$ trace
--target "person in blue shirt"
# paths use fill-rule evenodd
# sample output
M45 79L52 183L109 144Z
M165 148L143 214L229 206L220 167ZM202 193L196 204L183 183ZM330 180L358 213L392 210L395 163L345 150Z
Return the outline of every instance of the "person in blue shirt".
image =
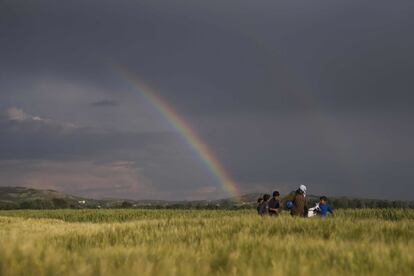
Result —
M328 200L326 196L321 196L320 199L318 211L318 215L322 217L324 217L326 216L328 212L333 216L333 211L329 204L328 205Z

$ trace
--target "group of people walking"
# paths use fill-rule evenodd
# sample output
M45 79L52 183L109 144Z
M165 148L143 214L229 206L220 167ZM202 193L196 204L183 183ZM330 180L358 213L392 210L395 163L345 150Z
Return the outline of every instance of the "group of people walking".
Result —
M280 198L280 194L278 191L274 191L272 195L268 194L264 194L263 197L260 197L257 202L257 210L258 214L264 216L264 215L277 216L284 210L289 210L292 216L306 217L310 217L316 215L324 217L329 213L333 216L333 211L329 204L326 196L321 196L318 204L312 208L308 208L307 204L307 200L306 193L307 187L304 185L300 185L298 189L289 193L289 194L282 198Z

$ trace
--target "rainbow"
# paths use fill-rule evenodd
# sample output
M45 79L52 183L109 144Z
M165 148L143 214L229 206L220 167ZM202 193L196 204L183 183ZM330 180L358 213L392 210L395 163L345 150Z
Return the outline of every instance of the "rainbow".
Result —
M145 84L130 72L127 68L116 66L115 69L122 77L134 86L143 96L148 102L152 104L159 113L169 124L173 126L183 138L192 150L206 166L211 174L219 181L223 188L229 195L233 196L237 199L240 195L237 186L235 182L226 171L210 149L184 119L162 98L152 89Z

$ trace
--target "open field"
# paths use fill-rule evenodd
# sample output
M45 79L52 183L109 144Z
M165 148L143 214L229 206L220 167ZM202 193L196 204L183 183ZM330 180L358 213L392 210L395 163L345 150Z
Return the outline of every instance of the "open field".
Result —
M287 215L277 218L257 216L253 210L230 211L218 210L62 210L36 211L0 211L0 275L206 275L217 274L221 275L310 274L341 275L414 275L414 210L385 209L381 210L361 209L357 210L337 210L335 219L295 219Z

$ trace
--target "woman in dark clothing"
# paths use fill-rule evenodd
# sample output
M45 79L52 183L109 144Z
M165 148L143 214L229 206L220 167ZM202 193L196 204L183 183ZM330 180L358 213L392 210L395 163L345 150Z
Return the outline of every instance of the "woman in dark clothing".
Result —
M258 197L257 204L257 209L256 207L258 214L260 214L260 212L261 206L263 202L263 198L261 196L259 199Z
M263 201L260 208L259 213L259 214L263 216L264 215L268 215L269 213L269 209L268 202L271 196L269 194L265 194L263 197Z
M293 216L297 216L306 217L307 215L307 202L306 197L303 191L299 189L295 192L293 203L293 206L291 210L291 215Z

